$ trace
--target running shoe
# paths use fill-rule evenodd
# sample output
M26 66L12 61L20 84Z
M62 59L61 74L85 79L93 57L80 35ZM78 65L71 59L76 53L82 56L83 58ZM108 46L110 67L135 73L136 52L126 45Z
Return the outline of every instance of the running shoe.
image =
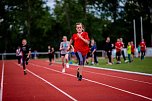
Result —
M63 68L62 71L62 73L65 73L65 68Z
M24 75L28 74L27 73L25 69L24 71Z
M78 80L81 81L82 79L82 75L80 75Z
M69 68L69 63L66 63L66 68Z
M130 60L125 60L125 63L128 63L129 61Z

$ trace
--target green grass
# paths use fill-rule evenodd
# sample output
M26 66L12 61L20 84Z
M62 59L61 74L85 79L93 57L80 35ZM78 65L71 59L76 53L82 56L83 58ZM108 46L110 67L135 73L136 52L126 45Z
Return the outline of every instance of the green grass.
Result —
M140 58L134 58L134 61L131 63L125 63L122 58L121 61L123 63L119 64L116 64L116 60L114 58L114 64L112 65L107 65L107 61L108 61L107 59L103 59L99 58L98 61L100 62L96 65L90 65L91 63L91 61L88 62L90 63L89 66L93 66L101 68L108 68L112 69L123 70L137 72L152 74L152 57L147 57L142 61L141 62ZM61 62L61 60L59 59L56 61ZM74 63L73 60L72 62Z
M149 57L145 58L146 59L142 61L138 58L134 58L134 61L131 63L125 63L122 58L121 62L122 60L122 63L121 64L117 64L116 65L116 60L114 60L115 63L112 65L107 65L106 62L107 64L107 59L99 59L99 64L98 64L94 66L105 68L115 69L122 70L131 71L136 72L147 73L152 74L152 58L147 58Z

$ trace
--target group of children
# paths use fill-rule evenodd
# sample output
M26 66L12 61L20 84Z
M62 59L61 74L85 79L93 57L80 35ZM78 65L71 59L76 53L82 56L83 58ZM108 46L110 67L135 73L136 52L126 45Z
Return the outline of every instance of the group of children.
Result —
M62 72L64 73L66 72L66 68L69 68L69 64L68 62L70 49L72 52L77 58L78 62L78 66L76 76L77 74L77 78L80 82L82 79L82 71L85 63L87 63L87 60L86 60L88 52L90 54L92 62L92 64L97 63L98 63L97 57L96 56L96 52L97 48L94 40L91 40L91 42L87 32L84 31L84 27L82 23L76 23L76 30L77 32L73 34L70 40L71 41L68 41L66 36L63 36L63 40L60 44L60 46L59 50L61 51L62 67ZM119 64L121 63L120 58L121 54L123 57L125 62L129 62L133 61L134 51L135 53L135 47L133 43L134 42L128 42L127 49L128 57L128 61L126 58L124 52L124 44L122 38L117 39L117 42L114 44L113 45L110 41L110 37L107 37L105 47L105 51L107 52L108 60L108 64L112 65L113 64L112 49L115 48L116 50L116 56L117 64ZM27 44L26 38L22 40L22 45L20 46L16 52L18 57L18 62L19 64L22 57L22 63L25 76L27 74L25 64L27 65L31 53L31 49ZM51 65L54 61L54 48L50 46L48 46L48 51L50 63L49 65ZM146 47L144 40L142 40L142 42L140 44L141 56L141 60L145 59L144 58ZM91 48L89 48L89 43L91 46ZM73 42L73 46L72 44Z
M121 62L121 54L123 58L126 63L129 63L127 62L131 63L133 60L136 50L135 51L135 46L133 42L134 41L128 42L127 48L128 60L126 58L124 49L124 45L123 40L122 38L118 38L116 43L114 44L113 45L110 41L110 37L107 37L105 47L105 51L107 52L108 60L108 64L111 65L113 64L112 49L114 49L115 47L116 52L116 56L117 64L120 64ZM146 47L146 42L145 44L144 39L142 39L142 41L140 43L138 47L138 53L141 58L141 60L143 60L145 55ZM140 54L141 52L141 56Z
M89 45L90 39L87 32L84 31L84 27L82 23L76 23L76 29L77 33L73 34L69 42L67 41L67 37L65 36L63 36L63 42L61 42L60 47L61 54L62 62L62 70L63 74L65 72L65 68L64 59L66 60L66 67L69 68L68 59L68 55L70 48L71 46L72 48L72 43L74 43L73 53L75 53L75 55L77 58L79 65L78 63L77 74L77 78L80 82L82 79L82 72L86 58L87 54L88 53L90 49L89 50ZM27 44L27 40L25 39L22 40L22 45L16 50L16 54L18 58L18 63L23 65L24 75L28 74L27 73L25 64L26 65L28 65L28 61L31 54L31 48ZM48 51L50 63L50 66L53 62L54 56L54 48L53 48L50 46L48 46ZM22 63L20 62L22 59Z
M63 36L63 42L60 43L60 47L59 50L61 51L62 67L62 72L64 73L66 68L65 67L69 68L68 59L69 51L72 50L72 54L74 51L76 58L77 56L78 63L77 74L77 78L80 82L82 79L82 72L86 58L88 52L90 51L89 46L90 39L87 32L84 31L84 27L82 23L76 23L76 29L77 33L73 34L70 40L71 41L67 41L67 37L65 36ZM72 44L72 43L74 43L74 48ZM66 63L65 65L64 61L65 59Z

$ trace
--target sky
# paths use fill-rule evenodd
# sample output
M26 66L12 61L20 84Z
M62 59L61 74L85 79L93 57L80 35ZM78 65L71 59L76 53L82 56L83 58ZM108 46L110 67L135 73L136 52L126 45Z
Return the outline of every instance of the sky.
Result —
M50 13L54 12L53 11L52 9L54 8L54 4L55 4L54 0L46 0L47 2L47 6L50 7Z

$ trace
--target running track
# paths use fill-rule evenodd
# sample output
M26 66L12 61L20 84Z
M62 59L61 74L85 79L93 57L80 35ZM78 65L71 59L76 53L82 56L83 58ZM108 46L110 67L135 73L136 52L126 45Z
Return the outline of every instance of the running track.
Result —
M28 70L28 74L25 76L23 73L22 67L17 64L17 61L13 60L4 60L4 66L2 61L0 61L0 76L1 82L0 97L0 101L73 101L71 100L78 101L152 101L152 76L146 76L137 74L125 73L108 70L99 69L91 68L84 68L83 73L83 79L82 81L78 81L76 77L76 66L70 66L70 68L66 69L66 73L61 73L61 64L53 64L49 66L47 61L45 60L30 60L30 62L28 66L27 65Z

